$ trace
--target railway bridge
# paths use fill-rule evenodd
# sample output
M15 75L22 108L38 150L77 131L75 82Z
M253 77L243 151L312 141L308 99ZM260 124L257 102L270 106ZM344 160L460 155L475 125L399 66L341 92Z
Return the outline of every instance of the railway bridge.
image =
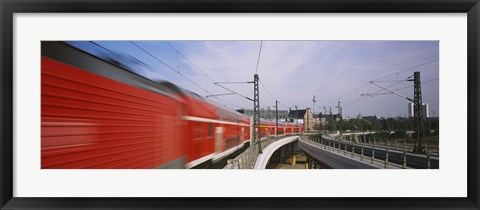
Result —
M437 155L412 153L406 147L400 148L396 145L380 145L368 143L364 139L360 142L353 141L355 135L364 135L375 132L358 132L356 133L345 133L341 135L335 134L308 134L289 136L266 138L262 142L263 151L260 155L257 147L250 147L234 159L228 161L224 169L260 169L271 168L272 162L283 163L288 162L294 165L296 161L296 158L300 151L306 158L303 162L306 169L330 168L335 169L411 169L415 168L428 169L439 169L439 159Z

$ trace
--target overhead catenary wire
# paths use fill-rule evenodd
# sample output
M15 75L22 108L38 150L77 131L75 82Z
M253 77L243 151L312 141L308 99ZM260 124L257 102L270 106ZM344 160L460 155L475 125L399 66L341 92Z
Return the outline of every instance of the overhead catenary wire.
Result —
M152 57L156 60L158 61L164 65L168 68L175 72L181 76L185 79L193 84L199 88L207 93L209 93L209 91L203 88L199 85L197 84L193 81L178 71L174 69L174 68L167 64L163 61L161 60L157 57L152 54L142 47L131 41L128 41L132 44L144 52Z
M89 41L89 42L106 51L107 51L112 55L117 55L119 54L99 44L94 41ZM143 62L137 59L132 56L135 60L136 61L142 64L146 67L147 67L148 70L152 72L155 72L150 66Z
M239 93L223 86L218 84L225 84L244 83L251 83L249 82L218 82L214 79L211 77L204 71L194 63L181 52L175 47L173 45L166 41L164 41L168 46L182 57L190 64L199 71L203 74L209 79L211 80L213 84L218 86L231 92L238 96L241 96L241 98L249 100L251 100L250 98ZM222 100L220 100L224 102L226 101ZM219 100L221 99L215 98Z
M273 95L263 83L260 79L259 81L262 86L273 99L277 101L280 105L286 108L289 108L293 106L288 106L282 103L275 97Z
M179 55L183 58L194 67L208 78L213 82L215 82L216 81L212 78L200 68L189 59L182 53L176 48L173 45L166 41L163 41Z
M186 60L186 61L203 74L216 85L220 87L229 91L234 94L250 101L253 100L248 97L230 89L223 86L219 84L215 80L202 70L182 53L176 48L171 44L165 41L166 44L177 53L177 69L169 65L165 62L156 56L140 45L132 41L128 41L133 45L156 60L169 69L175 72L188 81L206 93L211 94L208 90L202 87L179 71L179 65L178 56L180 56ZM112 54L117 54L109 49L95 42L91 41L91 43L101 48L106 51L110 52ZM225 101L218 98L215 99L223 102L238 108L243 108L236 105ZM245 83L252 83L250 82L222 82L222 84ZM150 67L151 66L145 65L150 68L150 70L154 72ZM221 95L232 95L230 94L218 94ZM257 62L257 68L258 66L258 60Z
M349 105L360 102L361 101L365 101L363 100L369 99L375 96L371 95L368 95L368 97L366 98L361 98L365 96L363 96L357 97L356 99L345 101L343 101L341 102L346 103L348 104L344 104L343 107L349 106ZM385 88L387 88L387 89L392 87L402 82L400 81L401 82L397 82ZM378 93L383 90L379 90L373 93L374 94ZM347 103L349 102L350 102L352 103ZM352 101L354 102L351 102Z
M440 59L437 58L433 59L429 61L416 65L400 71L385 75L376 79L373 80L379 80L387 77L393 75L406 72L412 70L421 66L423 66L434 62L439 60Z
M435 78L435 79L428 80L424 82L420 83L422 84L425 84L431 82L439 80L439 78ZM414 85L409 85L411 86L407 86L395 89L396 91L401 90L412 87L414 87Z
M241 96L242 97L251 101L252 101L254 100L237 92L223 86L219 84L217 83L219 82L215 82L214 84L224 89L236 94L237 95Z
M438 58L436 58L426 62L412 66L402 70L379 77L371 81L376 81L393 75L397 75L397 78L399 73L403 73L414 69L434 62L438 61ZM369 81L368 83L367 81L366 83L359 87L354 89L339 97L338 96L338 100L343 102L348 101L352 101L359 100L359 98L357 98L349 100L344 100L342 101L341 99L349 95L354 92L359 90L364 87L370 85ZM333 99L328 102L324 104L330 104L333 102L337 101L337 99ZM407 80L410 79L411 76L407 78ZM394 84L397 85L398 83ZM398 81L398 80L399 79L395 80ZM396 81L391 81L394 82Z
M259 79L260 83L270 96L277 101L278 101L277 98L274 97L271 93L265 86L261 80L260 81Z
M103 49L104 50L105 50L111 53L112 54L116 54L116 53L109 49L99 44L94 41L91 41L89 42Z
M369 96L364 98L359 98L347 101L343 101L343 102L348 104L343 105L343 107L349 106L362 101L370 99L378 95L379 94L383 95L390 94L392 93L380 93L380 91L376 91L378 92L375 92L371 95L367 95ZM439 80L439 78L435 78L435 79L428 80L424 82L420 83L423 84L424 84ZM415 85L409 85L411 86L407 86L400 88L396 89L397 91L413 87ZM388 87L388 88L393 86L398 84L394 84ZM376 94L377 95L372 95L374 94Z

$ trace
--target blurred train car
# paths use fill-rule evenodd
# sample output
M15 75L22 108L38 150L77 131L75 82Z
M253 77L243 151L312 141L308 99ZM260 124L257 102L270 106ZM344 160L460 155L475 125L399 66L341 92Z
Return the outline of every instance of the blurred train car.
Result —
M168 88L105 61L68 45L57 42L42 42L41 79L41 168L183 168L187 143L187 138L184 134L185 124L181 118L184 114L186 103L176 96L168 93Z
M90 168L104 169L111 168L202 168L222 159L249 144L252 126L251 119L239 113L214 104L195 93L184 89L169 82L154 82L137 74L132 70L117 63L102 59L62 42L42 42L41 75L41 168L46 169L55 168L59 169ZM260 136L275 135L275 123L261 119ZM288 134L304 131L300 127L294 130L295 125L283 124L278 127L278 134Z
M246 117L237 112L232 111L210 103L206 99L195 93L181 88L169 82L162 82L161 85L169 87L172 93L182 98L187 103L185 115L181 118L186 122L187 127L186 132L187 139L191 139L188 149L188 157L186 167L189 168L197 166L203 163L207 163L214 162L230 154L244 146L245 143L249 142L250 136L249 132L250 126L250 120Z

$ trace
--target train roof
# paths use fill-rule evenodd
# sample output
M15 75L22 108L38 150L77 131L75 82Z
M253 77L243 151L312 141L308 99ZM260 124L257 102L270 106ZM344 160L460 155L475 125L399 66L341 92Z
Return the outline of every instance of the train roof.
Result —
M41 41L41 55L69 65L74 66L88 72L92 73L114 80L153 92L169 97L175 98L173 95L169 94L167 88L135 72L123 65L110 59L103 58L64 42L56 41Z
M217 106L216 107L216 111L220 120L237 121L245 121L247 118L243 115L233 110L228 109L223 107Z
M194 92L180 87L168 81L160 81L159 83L167 87L174 92L178 94L185 94L197 99L203 101L212 105L215 106L216 112L220 120L236 121L244 121L248 118L246 116L239 113L233 110L232 110L225 108L218 104L212 101L205 98Z

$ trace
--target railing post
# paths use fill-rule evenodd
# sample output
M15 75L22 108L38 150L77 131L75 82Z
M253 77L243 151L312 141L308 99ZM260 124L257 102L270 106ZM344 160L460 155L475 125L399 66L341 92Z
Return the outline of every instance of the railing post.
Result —
M375 144L372 148L371 157L371 164L375 163L374 162L375 150Z
M404 150L403 157L403 161L402 168L405 169L406 167L406 150Z
M344 156L346 156L347 148L347 146L345 142L344 144Z
M424 142L425 152L428 153L428 149L427 142L425 139Z
M352 159L354 155L354 153L355 145L356 144L352 143L351 157Z
M385 163L384 168L387 168L388 160L388 154L389 150L388 146L386 150Z
M361 147L361 159L359 160L363 161L364 151L364 144L362 144Z
M431 153L427 152L427 169L430 169L430 165L431 163L430 158L430 154Z

